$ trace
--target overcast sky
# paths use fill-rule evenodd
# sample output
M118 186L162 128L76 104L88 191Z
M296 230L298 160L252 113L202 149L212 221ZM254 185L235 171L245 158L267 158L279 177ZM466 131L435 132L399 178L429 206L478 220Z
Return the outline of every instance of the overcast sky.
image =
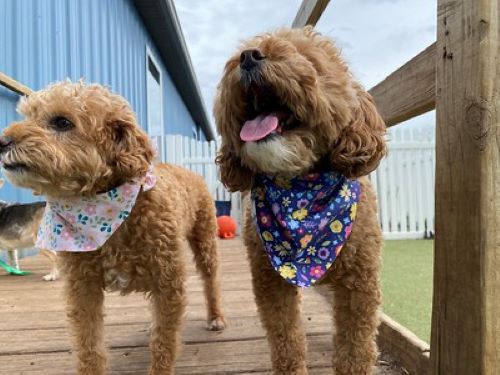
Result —
M333 38L341 49L355 76L368 89L433 42L436 38L436 0L332 0L316 26L319 31ZM222 72L225 62L238 46L240 41L256 34L291 24L300 6L301 0L174 0L183 31L204 99L207 110L211 114L216 86ZM432 113L412 121L422 124L435 121Z

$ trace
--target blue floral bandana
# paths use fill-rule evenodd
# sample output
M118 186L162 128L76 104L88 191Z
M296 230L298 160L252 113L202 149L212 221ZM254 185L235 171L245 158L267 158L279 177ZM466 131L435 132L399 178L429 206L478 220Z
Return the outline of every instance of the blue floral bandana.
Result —
M266 252L273 267L287 282L300 287L309 287L321 278L333 264L350 234L356 215L357 204L360 194L360 183L335 172L324 172L288 179L281 176L259 176L252 190L253 212L255 222Z

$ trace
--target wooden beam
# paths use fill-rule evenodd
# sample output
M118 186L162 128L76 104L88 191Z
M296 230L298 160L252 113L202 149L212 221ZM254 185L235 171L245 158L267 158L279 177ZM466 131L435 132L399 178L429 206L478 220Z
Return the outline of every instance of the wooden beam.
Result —
M500 117L500 50L499 35L500 27L499 0L438 0L437 88L436 109L437 116L436 159L436 230L431 352L433 374L473 375L500 374Z
M315 26L319 19L326 8L330 0L303 0L298 12L292 24L292 28L301 28L307 25Z
M436 63L437 59L436 44L434 43L420 53L391 74L381 82L369 90L374 99L378 109L384 119L387 126L389 127L417 116L434 109L435 105L436 81Z
M1 85L21 95L27 96L32 93L32 90L26 86L23 85L12 78L0 72L0 85Z
M383 313L380 313L380 319L381 323L379 327L378 342L379 347L384 351L388 353L403 367L407 370L409 374L426 375L430 374L430 359L429 354L430 350L428 344L419 338L413 333Z
M406 63L369 91L376 103L378 108L388 127L392 126L427 112L435 108L436 82L436 62L437 56L436 43L434 43ZM330 0L303 0L300 8L291 27L302 27L316 24Z

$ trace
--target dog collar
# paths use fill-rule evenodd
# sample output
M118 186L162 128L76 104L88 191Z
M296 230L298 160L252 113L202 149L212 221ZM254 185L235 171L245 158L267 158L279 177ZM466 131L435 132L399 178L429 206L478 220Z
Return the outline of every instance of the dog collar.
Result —
M324 172L289 179L281 176L258 176L252 191L254 221L272 266L287 282L300 287L309 287L321 278L332 265L350 234L356 215L356 210L360 192L360 183L335 172Z
M83 197L72 199L63 199L56 201L48 200L37 236L36 247L57 251L84 252L93 251L102 247L129 215L141 190L146 191L151 189L157 183L151 167L144 178L137 182L129 182L103 193L90 197Z

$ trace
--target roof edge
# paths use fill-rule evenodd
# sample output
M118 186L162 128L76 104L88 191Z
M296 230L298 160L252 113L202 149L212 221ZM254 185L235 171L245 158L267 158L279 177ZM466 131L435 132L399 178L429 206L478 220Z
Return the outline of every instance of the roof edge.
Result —
M176 88L183 100L195 123L201 127L207 139L213 141L216 137L216 132L209 119L201 94L201 92L184 37L174 4L172 0L132 0L141 17L145 25Z

